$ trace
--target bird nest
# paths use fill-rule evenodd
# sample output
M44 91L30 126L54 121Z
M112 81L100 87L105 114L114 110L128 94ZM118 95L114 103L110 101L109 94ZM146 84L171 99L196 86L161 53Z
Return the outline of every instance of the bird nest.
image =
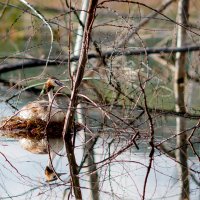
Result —
M39 140L44 138L47 136L50 138L58 138L62 136L63 128L64 124L64 120L61 122L47 122L37 118L29 119L24 119L17 116L14 116L9 119L2 121L2 124L0 128L0 135L6 137L19 139L24 138L31 139L35 139ZM83 128L79 125L75 125L76 132Z

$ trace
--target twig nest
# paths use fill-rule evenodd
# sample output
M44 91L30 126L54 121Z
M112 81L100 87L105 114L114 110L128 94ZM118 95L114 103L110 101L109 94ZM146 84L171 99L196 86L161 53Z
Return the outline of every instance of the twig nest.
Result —
M28 119L24 119L18 116L14 116L10 118L2 121L1 124L0 131L0 135L3 136L11 138L22 139L20 138L34 139L39 140L44 138L47 136L50 138L55 138L62 137L63 128L64 124L64 120L60 122L51 121L47 122L41 119L35 118ZM75 131L79 131L84 127L79 124L75 124Z

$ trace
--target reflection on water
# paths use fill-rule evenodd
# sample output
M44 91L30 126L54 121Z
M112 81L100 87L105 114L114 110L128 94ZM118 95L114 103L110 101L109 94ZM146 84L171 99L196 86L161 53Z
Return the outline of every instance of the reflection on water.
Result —
M84 163L84 166L80 172L80 182L82 189L83 199L88 199L91 195L90 186L89 181L93 180L92 185L97 185L92 189L100 191L100 199L124 199L128 200L141 199L143 194L144 181L147 171L147 167L149 163L149 155L150 151L147 137L143 123L138 121L137 125L144 129L144 134L137 139L138 150L134 145L122 153L119 151L126 148L131 136L125 132L120 134L116 131L99 132L96 136L90 135L86 138L81 133L77 133L75 153L78 165L83 161L82 156L87 154L88 161ZM33 154L21 148L18 141L4 138L1 138L0 143L0 199L7 199L11 198L16 199L62 199L64 196L67 200L67 195L70 191L69 174L68 163L63 149L53 161L54 167L58 173L65 173L57 180L50 183L45 182L44 170L48 161L48 156ZM152 167L148 178L146 194L146 199L179 199L181 190L179 183L179 178L176 167L177 163L168 155L158 150L156 150ZM160 142L169 137L174 135L175 127L175 120L171 117L161 117L156 123L156 141ZM200 194L199 185L195 184L195 180L199 181L199 172L200 168L198 159L189 151L188 165L192 174L197 178L195 179L190 178L190 198L195 200L200 198ZM102 114L91 108L86 114L90 116L89 123L98 126L97 120L101 121ZM5 104L0 104L0 108L5 117L13 113L9 106ZM175 148L175 137L168 141L168 148ZM91 179L91 174L95 174L97 170L98 175L95 179ZM113 127L105 127L109 130ZM57 143L52 140L52 144ZM110 155L115 155L108 159ZM86 139L88 142L84 145ZM92 165L95 161L96 165ZM93 167L85 167L88 165ZM40 145L36 144L37 148ZM191 121L190 123L197 123ZM127 129L127 132L131 130Z
M5 142L1 142L1 150L9 161L5 161L4 157L0 156L1 166L1 198L11 196L19 195L18 199L23 199L27 198L36 199L46 199L47 196L52 197L48 199L61 199L66 188L59 180L54 183L59 183L58 187L53 183L49 184L45 183L43 172L44 168L46 165L47 158L41 155L35 155L22 150L16 142ZM99 172L100 194L101 199L110 199L112 196L113 200L118 198L123 199L139 199L141 198L145 175L148 163L148 156L149 151L144 148L144 153L137 153L137 150L132 149L111 162L111 164L100 168ZM154 161L154 165L149 178L147 187L148 189L146 195L147 199L177 199L180 194L177 171L175 162L167 157L157 153ZM67 160L64 158L56 160L56 170L60 172L67 172L67 174L60 178L67 180L69 175L66 166ZM100 139L95 149L96 161L99 161L106 155L101 153L105 147L104 140ZM200 195L199 187L191 180L190 190L194 192L191 193L191 199L199 199ZM88 177L84 176L81 180L81 186L84 188L88 188ZM193 158L189 163L193 166L195 170L199 170L195 164L197 160ZM83 192L84 199L88 198L90 194L88 189L84 189ZM79 163L81 159L81 151L77 149L76 153ZM111 146L111 151L116 148L116 143ZM11 162L14 168L8 163ZM13 192L13 187L16 188ZM16 152L15 156L13 152Z

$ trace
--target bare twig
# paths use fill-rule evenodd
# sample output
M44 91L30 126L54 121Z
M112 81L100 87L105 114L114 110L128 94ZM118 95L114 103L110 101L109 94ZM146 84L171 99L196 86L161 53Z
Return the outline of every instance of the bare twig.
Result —
M119 48L124 46L130 39L134 34L138 32L140 28L144 26L146 24L154 17L165 10L170 4L171 6L171 2L172 3L176 0L170 0L168 1L164 4L160 6L160 7L156 9L158 11L156 12L154 11L147 16L146 18L141 21L140 21L139 25L135 28L132 28L125 37L115 48Z
M182 24L177 22L164 14L155 9L150 6L147 5L147 4L136 1L126 0L103 0L105 1L101 1L98 5L98 7L100 7L104 4L108 2L118 2L130 4L136 4L147 8L159 14L170 21L171 22L185 29L198 36L200 36L200 34L199 33L192 30L185 24Z
M48 28L50 32L51 39L50 42L50 46L47 58L45 65L45 67L43 71L43 73L46 73L47 66L50 58L51 52L52 54L52 49L54 37L52 29L49 23L41 13L40 13L31 5L25 0L18 0L21 2L25 5L30 9L31 9L31 11L37 15Z
M0 14L0 20L2 18L4 14L9 3L9 0L7 0L4 5L2 10Z
M148 117L149 123L150 140L149 145L150 143L151 149L149 156L149 164L147 168L147 172L145 178L143 189L143 194L142 198L143 200L145 199L146 187L148 178L150 173L154 158L155 147L154 142L154 129L153 120L150 113L148 109L147 100L145 92L144 87L142 84L140 76L139 75L139 79L140 87L142 91L144 99L144 103L145 111Z

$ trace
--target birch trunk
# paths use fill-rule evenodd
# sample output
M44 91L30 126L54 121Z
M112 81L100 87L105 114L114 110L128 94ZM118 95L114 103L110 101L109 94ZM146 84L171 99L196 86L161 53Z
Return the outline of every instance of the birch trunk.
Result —
M178 117L176 119L176 124L177 142L176 140L177 148L176 153L177 167L179 175L179 181L181 190L181 194L180 198L181 200L185 199L189 199L189 179L188 175L187 154L187 136L186 132L184 132L186 129L186 122L184 118ZM176 111L179 112L185 113L186 109L184 100L185 94L185 78L186 76L185 71L186 53L184 52L178 52L177 54L176 52L175 72L174 85L174 89L176 105ZM185 26L187 26L188 19L189 1L190 0L179 0L178 5L178 11L177 22ZM187 31L181 26L177 26L177 47L183 47L185 44Z

